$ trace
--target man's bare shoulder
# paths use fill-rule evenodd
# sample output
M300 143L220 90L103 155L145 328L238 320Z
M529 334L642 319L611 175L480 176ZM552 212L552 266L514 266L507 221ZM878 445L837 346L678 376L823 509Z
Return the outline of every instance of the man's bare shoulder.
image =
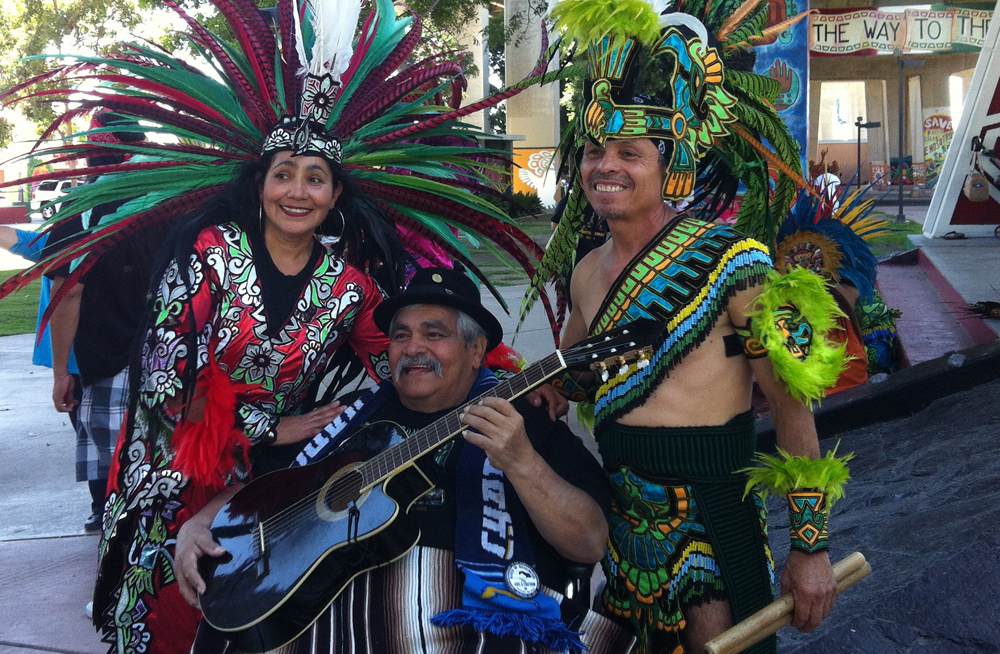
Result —
M607 267L606 261L612 245L608 242L588 253L575 267L571 281L571 294L575 308L579 308L586 323L589 324L597 310L601 301L609 289L611 282L607 277L605 273Z

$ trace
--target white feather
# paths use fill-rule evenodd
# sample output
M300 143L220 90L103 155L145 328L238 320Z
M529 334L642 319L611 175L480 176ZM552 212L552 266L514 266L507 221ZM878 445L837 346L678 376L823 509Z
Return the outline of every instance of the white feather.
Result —
M353 41L360 14L361 0L309 0L309 5L312 10L312 21L315 34L315 41L309 67L312 74L321 75L328 72L332 74L335 81L339 81L340 77L347 68L353 53Z
M301 5L297 2L293 2L293 14L295 34L295 46L300 64L300 68L296 72L297 77L301 77L308 73L309 69L308 63L309 61L305 49L305 45L299 15Z

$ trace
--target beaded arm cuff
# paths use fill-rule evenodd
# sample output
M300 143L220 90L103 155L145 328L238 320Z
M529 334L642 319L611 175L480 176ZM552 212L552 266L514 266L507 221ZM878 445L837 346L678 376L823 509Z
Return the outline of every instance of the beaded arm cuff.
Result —
M760 340L753 335L751 329L749 320L747 324L744 328L734 326L734 331L740 346L747 358L751 359L762 358L768 355L768 350L761 344Z
M792 491L787 494L789 505L789 529L791 544L791 548L809 554L821 552L828 550L827 524L829 516L829 511L826 506L825 494L816 489L803 489Z

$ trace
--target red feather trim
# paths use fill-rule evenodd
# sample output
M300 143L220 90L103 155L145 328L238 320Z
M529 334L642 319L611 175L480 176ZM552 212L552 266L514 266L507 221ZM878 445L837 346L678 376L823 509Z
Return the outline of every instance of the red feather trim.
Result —
M461 74L461 67L455 63L445 63L420 71L393 77L391 81L394 88L387 94L380 93L377 101L370 106L361 109L358 116L346 125L339 121L336 130L339 135L347 135L356 129L361 123L373 120L386 109L394 104L411 92L426 83L443 76L453 76Z
M503 370L512 373L519 373L522 369L524 360L523 356L513 349L502 342L487 353L484 360L484 366L491 370Z
M191 403L203 401L203 416L196 422L182 418L169 440L174 453L171 466L192 480L196 486L220 489L225 486L226 476L239 461L249 470L248 451L251 443L246 435L235 426L237 397L253 386L235 382L220 368L215 359L210 357L208 366L200 371Z

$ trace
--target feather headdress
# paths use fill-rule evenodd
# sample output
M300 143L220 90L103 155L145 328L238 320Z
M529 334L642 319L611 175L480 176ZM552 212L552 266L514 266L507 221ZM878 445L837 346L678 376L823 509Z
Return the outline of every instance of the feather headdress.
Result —
M549 11L563 42L587 49L587 71L579 123L563 141L561 156L565 175L578 180L575 156L584 139L600 144L607 138L651 138L668 162L663 199L690 201L689 213L711 220L728 207L741 184L743 193L735 227L770 245L779 224L794 200L797 186L807 186L801 178L798 146L772 105L779 90L776 80L752 72L752 46L763 39L768 12L765 0L678 0L672 3L649 0L559 0ZM522 319L547 283L554 282L558 294L563 290L572 268L574 247L583 219L585 201L571 198L521 307ZM570 193L583 193L579 184L574 184ZM785 28L805 13L777 27ZM776 175L772 191L769 171Z
M518 263L530 279L543 252L486 197L499 195L488 178L503 168L495 156L475 146L476 131L458 119L495 105L542 79L548 54L526 79L478 102L459 106L464 82L460 65L440 54L412 64L410 56L421 37L420 20L409 14L398 16L390 0L378 0L356 30L359 0L280 0L271 17L249 0L212 0L237 40L234 46L212 33L171 0L163 0L188 24L183 36L198 55L198 67L152 45L121 43L108 55L65 58L44 73L0 94L3 104L27 100L74 101L74 107L55 118L29 155L59 166L103 154L128 154L133 159L114 165L66 169L0 184L4 187L59 178L100 174L98 181L72 189L45 229L102 203L125 201L115 214L107 216L70 250L57 253L0 285L0 299L44 272L84 256L63 288L68 289L100 253L141 228L193 210L232 179L241 163L259 158L268 139L301 134L297 127L308 121L320 155L339 160L371 207L410 234L422 237L473 272L499 298L496 291L472 261L469 250L452 229L491 245ZM107 128L88 129L56 144L47 139L75 118L102 109L133 121L132 129L150 134L148 142L117 144L92 140ZM41 81L55 88L31 91ZM441 100L450 89L450 105Z
M775 267L783 274L793 266L807 268L835 282L845 279L858 290L862 302L869 302L874 291L877 261L866 241L890 231L887 222L871 215L877 198L866 197L868 188L845 193L835 209L830 202L803 191L778 230L774 253Z

